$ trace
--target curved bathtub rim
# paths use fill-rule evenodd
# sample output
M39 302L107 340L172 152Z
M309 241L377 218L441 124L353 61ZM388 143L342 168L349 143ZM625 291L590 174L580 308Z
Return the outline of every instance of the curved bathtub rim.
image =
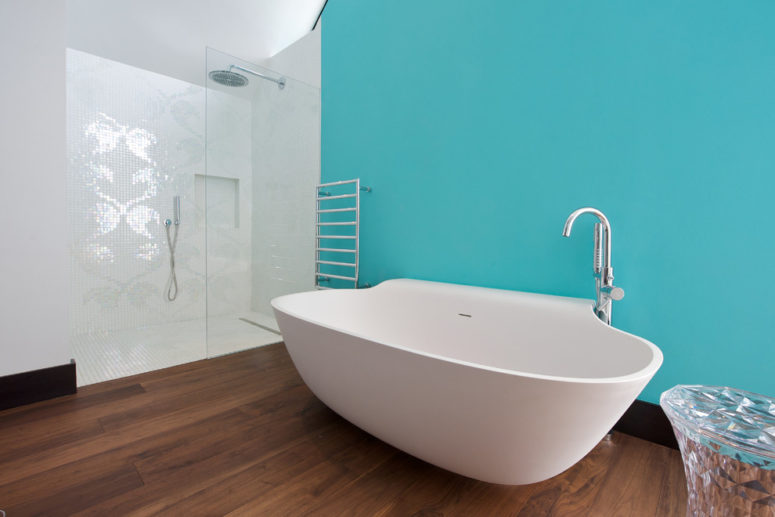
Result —
M649 379L658 371L663 362L663 355L660 349L654 344L643 338L604 323L594 314L593 308L594 302L589 302L589 316L595 324L602 326L609 331L613 331L634 338L647 346L652 352L652 359L644 368L627 375L611 377L570 377L549 375L502 368L449 357L423 351L401 345L385 342L368 336L319 321L278 306L285 299L300 295L315 293L321 291L305 291L281 296L271 299L273 309L295 318L326 329L413 354L464 366L509 375L556 382L590 384L614 384ZM559 298L568 298L568 297L482 287L459 285L463 287L468 287ZM397 280L409 280L417 282L426 282L435 284L460 285L456 284L402 278ZM388 280L368 289L374 289L392 280ZM353 289L342 289L342 291L361 291Z

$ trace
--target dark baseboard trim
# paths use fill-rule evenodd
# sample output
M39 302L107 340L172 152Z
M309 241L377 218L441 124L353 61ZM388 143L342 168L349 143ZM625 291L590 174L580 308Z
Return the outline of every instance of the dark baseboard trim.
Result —
M668 447L678 449L678 445L671 425L663 410L659 405L639 400L636 400L615 425L613 430L637 437Z
M72 360L70 363L52 367L9 375L0 377L0 410L11 408L65 395L76 393L76 364Z

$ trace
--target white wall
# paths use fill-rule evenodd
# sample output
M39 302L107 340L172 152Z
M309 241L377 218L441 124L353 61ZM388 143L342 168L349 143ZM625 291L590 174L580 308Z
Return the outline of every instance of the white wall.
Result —
M270 69L316 87L321 88L321 23L318 27L282 51L260 63Z
M320 12L324 0L67 0L68 46L73 48L200 85L204 82L204 48L210 47L256 63L275 54L309 32Z
M66 363L71 357L68 340L69 262L66 199L66 154L65 49L67 45L67 12L65 0L1 0L0 5L0 69L4 70L4 81L0 81L0 151L1 155L0 226L0 376ZM319 74L319 32L305 38L286 53L279 53L273 63L279 71L315 85L316 66ZM313 65L301 66L312 74L297 70L290 55L305 47ZM164 55L170 49L156 45L154 51ZM86 30L96 28L86 23ZM111 31L101 31L110 36Z
M0 69L4 72L0 85L0 186L0 376L62 364L70 360L70 352L67 342L68 271L65 184L65 0L1 0L0 5Z

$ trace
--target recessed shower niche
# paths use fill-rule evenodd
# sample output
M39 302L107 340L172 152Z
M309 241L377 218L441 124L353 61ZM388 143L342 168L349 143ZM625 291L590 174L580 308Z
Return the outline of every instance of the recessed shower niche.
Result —
M211 227L216 228L238 229L240 218L240 189L239 178L211 176L195 174L195 194L198 206L207 206L207 224Z
M67 49L68 214L71 263L70 338L80 386L281 341L268 301L275 296L313 287L313 188L320 178L320 89L208 48L201 85L76 50ZM230 86L213 81L209 73L231 67L247 79L243 86ZM282 88L270 79L282 78Z

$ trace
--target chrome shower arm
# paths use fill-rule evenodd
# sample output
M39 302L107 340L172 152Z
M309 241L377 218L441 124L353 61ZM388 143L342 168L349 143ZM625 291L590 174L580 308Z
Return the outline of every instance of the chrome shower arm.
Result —
M280 89L282 89L285 87L286 81L285 77L275 78L241 66L233 64L229 66L229 71L236 69L249 74L268 80L277 84Z

